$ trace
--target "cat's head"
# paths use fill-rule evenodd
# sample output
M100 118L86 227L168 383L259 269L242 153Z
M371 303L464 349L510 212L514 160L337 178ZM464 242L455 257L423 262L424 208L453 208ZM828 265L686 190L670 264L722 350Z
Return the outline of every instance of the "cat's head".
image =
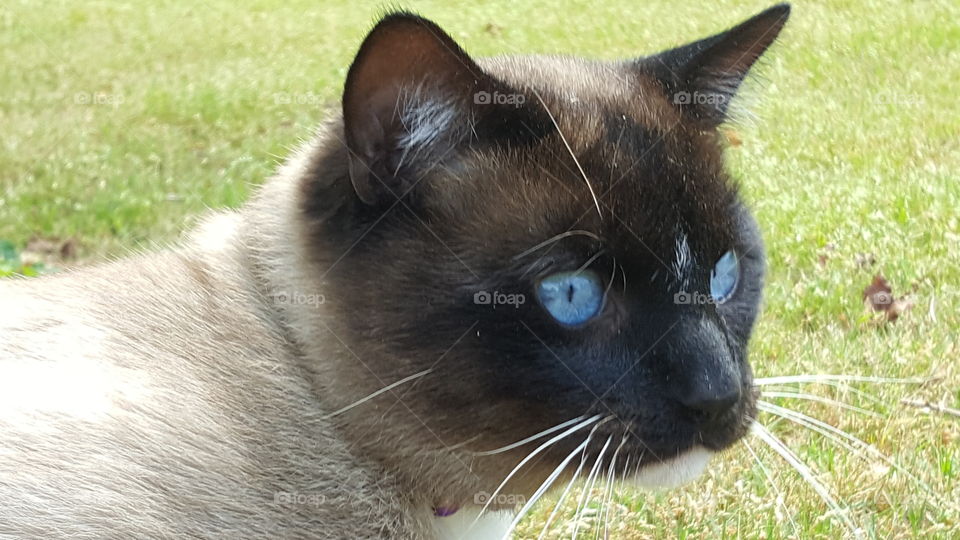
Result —
M611 62L547 56L511 56L475 61L435 24L404 12L387 16L369 33L347 75L342 115L305 177L303 206L331 323L318 331L338 350L327 384L337 385L333 406L347 406L391 384L418 375L337 417L362 447L402 468L419 462L419 473L431 477L434 464L451 469L451 454L485 485L498 481L538 445L567 432L516 475L518 486L536 485L593 433L584 457L594 460L604 449L652 483L668 484L697 472L711 453L728 447L746 433L756 410L747 347L760 300L764 263L760 234L724 167L721 125L729 116L731 100L753 64L776 38L790 12L781 4L721 34L648 57ZM562 424L539 441L485 456L473 453L500 448Z

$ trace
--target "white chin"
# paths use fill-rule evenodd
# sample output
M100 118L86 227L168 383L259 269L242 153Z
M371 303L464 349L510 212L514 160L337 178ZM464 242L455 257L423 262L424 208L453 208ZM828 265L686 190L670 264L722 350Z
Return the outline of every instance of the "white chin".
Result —
M697 446L676 457L656 463L651 463L641 468L639 472L631 478L627 477L627 482L637 486L650 489L665 488L673 488L690 482L702 474L714 453L701 446Z

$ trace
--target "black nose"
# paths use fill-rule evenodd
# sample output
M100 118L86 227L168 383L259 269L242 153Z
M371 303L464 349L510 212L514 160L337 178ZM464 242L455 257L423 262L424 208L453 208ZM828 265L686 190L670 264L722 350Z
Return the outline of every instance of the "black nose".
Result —
M695 419L701 423L713 421L730 411L741 399L741 387L739 382L726 377L721 377L718 381L704 380L693 386L685 396L679 402L692 413Z
M688 316L681 319L675 326L677 330L667 352L673 369L671 385L675 401L699 429L710 429L709 423L722 418L742 399L742 366L736 359L720 324L706 316Z

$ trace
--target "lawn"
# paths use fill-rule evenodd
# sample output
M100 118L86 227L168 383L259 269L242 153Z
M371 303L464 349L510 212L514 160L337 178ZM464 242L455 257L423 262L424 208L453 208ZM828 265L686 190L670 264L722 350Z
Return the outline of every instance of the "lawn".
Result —
M867 451L764 412L760 420L800 458L841 507L832 511L816 491L757 437L728 451L695 485L657 495L618 487L610 492L609 514L600 514L598 500L606 494L598 482L579 520L581 533L594 537L605 521L610 538L835 538L856 527L868 538L960 538L960 418L936 408L960 409L960 109L957 104L960 76L960 5L955 1L839 0L795 3L792 20L742 96L754 114L729 128L734 141L727 154L765 233L770 268L764 311L752 344L752 362L760 377L806 374L854 374L925 381L914 384L866 382L796 383L764 387L770 402L821 419L871 445ZM342 1L171 2L44 2L11 0L0 7L0 273L31 273L78 262L85 264L174 241L207 208L238 206L336 102L349 60L381 7ZM474 55L546 52L617 58L648 53L718 31L769 5L757 2L682 3L665 1L538 2L480 2L461 5L416 0L405 4L440 23ZM879 274L910 307L893 323L865 309L861 292ZM570 536L579 493L566 501L546 537ZM555 498L535 508L517 536L536 537L553 508ZM828 400L838 400L872 414L842 408Z

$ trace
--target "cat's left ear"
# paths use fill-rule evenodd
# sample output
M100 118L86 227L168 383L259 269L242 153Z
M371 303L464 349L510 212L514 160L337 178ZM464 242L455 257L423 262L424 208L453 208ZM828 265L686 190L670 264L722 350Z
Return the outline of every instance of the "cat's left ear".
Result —
M710 126L716 126L726 120L730 104L742 82L753 65L775 40L785 24L790 14L790 4L780 4L765 10L744 22L722 33L639 60L636 65L641 71L651 74L661 82L671 103L686 113Z
M412 14L400 12L387 15L371 31L364 41L347 75L342 101L345 141L349 151L349 174L356 194L366 205L393 201L415 185L422 173L417 167L443 156L456 141L458 134L468 127L471 99L486 83L488 77L454 40L432 22Z

